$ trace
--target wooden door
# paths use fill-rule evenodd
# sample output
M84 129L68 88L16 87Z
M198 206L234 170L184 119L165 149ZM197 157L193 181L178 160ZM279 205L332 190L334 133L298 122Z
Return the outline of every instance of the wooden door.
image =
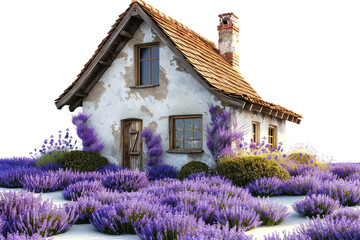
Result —
M138 169L142 169L142 139L140 135L142 130L142 119L128 119L126 120L122 120L122 153L123 151L122 158L122 165L133 170L137 168Z

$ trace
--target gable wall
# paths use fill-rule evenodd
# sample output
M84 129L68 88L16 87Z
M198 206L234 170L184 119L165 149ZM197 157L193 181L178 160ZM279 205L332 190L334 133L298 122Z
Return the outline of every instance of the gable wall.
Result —
M121 120L129 118L139 118L143 120L143 129L148 128L162 136L162 146L165 152L169 147L169 116L199 114L203 114L203 124L209 124L211 120L207 110L210 104L217 105L223 108L223 104L219 101L195 79L180 66L175 56L167 46L163 44L160 40L146 23L142 23L139 28L107 70L83 102L83 112L91 115L90 124L96 127L95 131L105 144L105 148L100 153L115 163L121 163ZM134 72L134 45L148 42L160 42L160 86L152 88L140 89L129 89L135 85ZM198 154L173 154L164 152L162 156L165 163L180 167L190 161L195 160L203 161L209 165L213 165L212 157L206 146L207 134L203 133L203 147L204 153ZM233 117L242 117L240 122L250 125L253 113L244 110L240 115L239 111L232 107ZM143 166L146 167L146 146L143 145ZM269 116L262 119L266 123Z

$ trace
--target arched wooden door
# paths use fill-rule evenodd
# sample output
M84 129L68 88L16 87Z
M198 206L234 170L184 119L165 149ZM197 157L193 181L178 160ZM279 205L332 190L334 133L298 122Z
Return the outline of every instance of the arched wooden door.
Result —
M132 169L136 169L136 168L141 170L142 166L142 139L140 135L142 130L142 119L126 119L122 121L122 166Z

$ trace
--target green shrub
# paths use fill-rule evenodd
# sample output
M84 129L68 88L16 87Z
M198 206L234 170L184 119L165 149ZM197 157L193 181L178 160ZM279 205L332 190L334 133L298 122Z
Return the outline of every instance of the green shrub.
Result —
M52 163L58 164L60 161L60 159L63 159L65 152L64 154L64 150L54 150L56 151L51 151L45 152L47 153L41 156L41 157L36 160L36 166L40 168L41 167L46 165L51 162Z
M102 156L98 153L86 151L71 151L66 153L65 154L63 158L64 159L60 159L60 164L62 168L70 168L74 170L78 170L82 172L88 172L95 171L97 168L101 168L110 163L109 162L108 159Z
M276 177L283 180L289 180L290 178L289 172L282 168L276 160L272 159L268 159L264 160L263 157L259 156L249 155L251 156L240 156L232 158L230 156L226 156L219 162L217 164L215 169L219 174L224 176L233 182L234 185L239 186L243 186L257 179L264 177Z
M182 166L177 176L178 179L182 180L188 176L195 173L204 172L209 172L209 166L206 164L202 162L198 161L192 161Z

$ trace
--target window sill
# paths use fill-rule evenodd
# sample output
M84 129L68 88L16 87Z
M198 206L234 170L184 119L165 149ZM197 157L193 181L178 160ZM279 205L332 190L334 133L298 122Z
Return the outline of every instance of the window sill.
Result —
M152 84L150 85L142 85L134 86L130 86L130 89L137 89L150 88L160 86L160 84Z
M182 154L193 154L202 153L205 151L201 149L197 150L182 150L170 149L166 151L167 153Z

